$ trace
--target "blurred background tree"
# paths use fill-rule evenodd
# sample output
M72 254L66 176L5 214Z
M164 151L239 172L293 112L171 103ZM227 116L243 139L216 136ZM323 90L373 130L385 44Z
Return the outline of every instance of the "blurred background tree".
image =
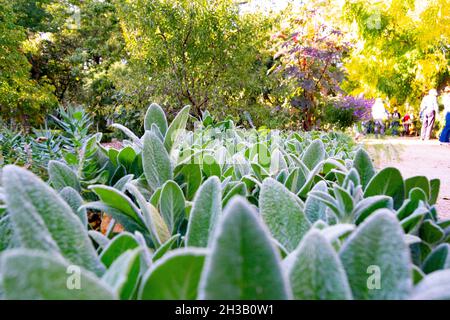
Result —
M373 1L347 0L343 7L347 24L351 25L355 44L355 48L345 66L349 75L343 87L353 94L363 93L372 97L380 96L391 99L391 104L403 104L408 101L417 108L420 100L427 91L432 88L441 88L449 79L449 65L450 7L450 0L422 1L405 0Z
M265 76L267 69L265 61L271 57L265 52L264 44L268 39L268 31L271 25L271 19L255 14L241 14L237 5L231 0L138 0L136 1L116 1L119 16L129 58L126 62L130 72L125 72L125 92L139 100L135 102L140 107L151 99L176 110L186 104L191 104L194 115L201 116L201 111L207 109L213 114L224 118L228 113L238 117L244 108L258 118L258 103L269 80Z
M186 104L192 105L192 115L199 116L207 109L219 119L230 115L240 124L247 125L301 129L327 128L360 120L370 106L370 99L378 97L389 98L391 106L401 106L407 101L417 109L424 93L433 86L439 89L449 83L450 0L307 0L272 1L268 0L59 0L0 0L0 119L8 124L26 127L42 125L46 115L55 112L59 106L81 105L94 116L96 130L104 131L110 121L122 121L138 132L141 127L143 115L150 101L160 103L170 116Z

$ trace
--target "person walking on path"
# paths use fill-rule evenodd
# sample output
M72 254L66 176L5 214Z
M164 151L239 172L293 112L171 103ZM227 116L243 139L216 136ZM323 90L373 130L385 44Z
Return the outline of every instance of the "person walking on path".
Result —
M378 138L378 134L384 135L385 124L384 123L387 117L387 112L381 98L377 98L375 102L372 107L372 118L374 122L374 129L375 137Z
M406 102L405 107L406 113L402 119L403 129L403 135L405 136L409 136L410 132L410 126L412 123L412 117L411 108L408 102L407 104Z
M391 126L392 128L392 134L394 135L398 135L400 124L401 115L398 111L398 108L396 107L395 106L394 111L391 116L392 120Z
M446 86L444 90L444 94L442 98L442 101L444 105L444 111L445 125L441 133L439 140L442 143L449 143L450 141L450 86Z
M421 114L423 115L423 119L421 133L421 140L429 140L433 129L436 117L438 113L437 93L436 89L431 89L428 95L423 98L420 109Z

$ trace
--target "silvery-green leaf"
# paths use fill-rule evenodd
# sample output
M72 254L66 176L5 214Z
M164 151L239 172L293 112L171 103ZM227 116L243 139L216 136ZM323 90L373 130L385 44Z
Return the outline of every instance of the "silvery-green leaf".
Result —
M79 193L74 189L71 187L65 187L60 191L60 195L69 205L72 209L75 214L77 215L84 226L87 227L88 224L87 211L86 209L81 207L83 204L83 200Z
M422 241L421 238L418 237L410 234L404 234L405 242L408 246L416 243L420 243Z
M426 276L418 266L414 265L412 267L412 271L413 275L412 276L413 280L413 284L416 285Z
M292 257L288 258L292 261L288 265L287 271L295 299L304 300L347 300L352 298L350 289L345 271L338 256L328 240L319 230L312 229L303 238L298 248L291 253Z
M132 250L128 250L123 253L115 260L102 277L102 280L111 287L118 297L122 300L130 299L137 285L140 269L140 248Z
M241 182L238 182L232 187L230 191L229 191L223 196L222 205L224 208L230 200L234 197L239 195L244 197L247 195L247 191L245 183Z
M150 234L151 239L155 247L157 247L163 242L170 237L170 233L168 228L163 219L156 208L150 203L146 201L144 197L135 186L131 184L127 184L126 187L129 192L133 195L141 210L142 216L145 224Z
M391 196L393 199L395 209L400 208L405 198L405 187L403 179L401 174L399 170L395 168L389 167L382 170L372 177L367 186L364 193L365 198L372 196L380 195L384 195Z
M437 224L434 221L430 220L425 220L421 225L419 231L420 238L421 238L426 242L430 244L433 244L438 243L444 239L445 237L445 233L443 229Z
M136 157L136 153L134 149L130 146L126 146L121 150L117 156L117 162L122 165L122 166L128 170L131 168Z
M104 204L121 212L132 219L141 226L145 226L144 222L139 210L136 206L131 200L128 196L116 189L108 186L102 185L92 185L88 187L97 195Z
M124 252L140 247L137 241L133 235L127 232L122 232L109 242L108 246L102 251L100 258L103 263L106 267L110 267L118 257L120 257Z
M110 242L110 239L101 233L101 232L93 230L89 230L88 233L89 235L96 244L102 249L106 248Z
M15 232L24 248L41 250L51 252L59 253L72 263L79 265L98 274L103 273L104 267L100 262L85 228L80 220L74 213L68 204L52 189L45 183L33 174L21 168L14 166L4 166L3 171L3 185L5 189L6 201Z
M213 155L207 154L205 154L202 158L202 163L201 161L203 171L207 178L208 177L215 176L220 177L221 175L221 168L219 164L217 162Z
M65 261L62 257L52 255L47 252L24 249L14 249L4 253L0 262L1 277L5 298L13 300L17 299L24 300L107 300L116 298L111 289L92 273L75 264L71 264Z
M438 270L450 268L450 245L447 243L442 243L435 248L433 250L427 257L423 264L422 269L426 274L428 274Z
M10 247L12 239L13 239L13 232L14 232L10 217L7 215L1 218L0 219L0 253Z
M260 194L259 203L261 215L272 234L289 252L295 249L303 236L309 229L311 225L301 208L295 195L288 190L279 182L271 178L266 178L263 183Z
M183 189L187 200L192 200L196 193L202 182L202 174L201 169L199 164L194 163L192 164L184 164L181 169L174 171L176 172L175 176L175 180ZM185 184L183 187L183 183Z
M372 161L369 155L364 149L360 148L356 153L353 163L354 168L355 167L359 174L362 186L365 189L369 182L375 174L375 169L374 169Z
M270 167L269 171L272 176L276 174L282 170L287 168L287 164L285 160L283 155L278 148L277 148L272 151Z
M393 213L385 209L381 209L370 216L347 238L341 249L340 254L341 259L347 274L354 299L403 299L407 297L411 289L412 284L411 275L411 263L408 246L405 242L403 231L398 221Z
M326 216L326 204L316 198L312 197L307 197L305 204L305 213L309 221L313 223L318 220L327 221ZM320 181L313 187L312 191L318 191L327 192L327 186L324 181Z
M171 150L173 145L177 140L179 136L185 129L187 121L189 116L190 106L185 106L177 115L172 122L169 127L167 131L165 136L164 145L168 153L169 151L169 154Z
M336 225L325 227L322 231L322 233L327 240L331 243L332 243L340 238L345 236L355 230L355 225L351 224L345 224L341 223Z
M185 201L183 193L179 186L173 181L167 181L162 188L159 204L160 210L161 215L171 234L177 233L179 228L185 217Z
M179 240L181 236L180 234L176 234L170 238L165 242L157 249L153 255L152 260L154 262L161 258L162 257L174 247Z
M430 197L430 183L427 177L423 176L416 176L405 179L405 193L407 194L414 188L419 188L425 193L427 201Z
M416 285L410 298L414 300L450 300L450 270L443 270L434 272L427 276L421 281Z
M149 186L154 190L158 189L160 187L167 181L173 179L173 171L171 162L167 151L162 143L154 133L147 131L144 135L143 139L144 143L142 154L143 170Z
M307 148L304 153L302 157L302 160L306 166L307 167L311 170L316 167L316 165L320 163L321 161L325 159L326 154L323 142L320 140L314 140Z
M419 227L425 216L428 211L429 210L422 205L420 205L413 213L404 219L400 221L401 225L404 230L405 233L411 233L416 231Z
M340 211L344 213L348 221L349 219L354 207L354 204L353 199L349 192L338 185L334 184L333 188L334 194L335 197L339 206Z
M125 185L130 182L133 179L134 175L132 174L128 174L130 175L126 175L121 178L115 183L113 187L118 190L122 192L126 191L125 190Z
M433 179L431 180L430 181L430 195L429 204L432 205L436 204L439 195L440 187L440 179Z
M383 208L393 210L393 202L392 197L381 195L377 196L368 197L364 199L357 203L353 211L354 220L356 224L359 224L365 220L369 216L374 212L379 209L383 209Z
M226 208L211 243L211 252L208 256L203 270L199 293L199 299L254 300L277 299L289 299L290 293L280 265L280 259L279 254L275 249L269 235L254 209L242 198L233 198Z
M124 126L120 124L115 123L111 125L111 127L116 128L122 131L125 135L129 137L134 144L140 148L142 148L142 143L141 141L131 130Z
M152 124L156 124L160 131L163 136L166 134L168 124L167 121L165 114L163 110L158 104L154 103L152 103L147 110L147 111L144 118L144 129L147 130L151 130Z
M207 247L209 238L213 231L221 214L222 209L221 196L221 189L220 180L214 176L204 182L198 191L194 200L194 204L190 214L188 227L185 241L187 246L194 247Z
M139 296L143 300L196 300L198 293L198 287L207 251L203 249L196 249L190 248L188 249L178 249L167 254L153 265L144 276Z
M48 165L49 181L54 188L59 191L66 187L71 187L79 192L80 189L80 184L77 176L71 168L65 164L59 161L51 160Z

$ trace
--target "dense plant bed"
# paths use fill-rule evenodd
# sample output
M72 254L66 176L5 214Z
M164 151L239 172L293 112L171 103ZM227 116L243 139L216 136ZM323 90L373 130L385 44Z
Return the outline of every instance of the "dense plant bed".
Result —
M342 134L313 132L308 133L244 130L235 127L232 121L217 122L207 114L195 122L193 131L184 131L189 118L189 107L184 108L169 126L161 108L153 103L146 114L144 136L139 137L120 124L113 125L130 137L121 150L102 147L100 133L87 139L76 157L48 163L48 183L24 169L11 165L3 167L0 194L0 297L7 299L431 299L450 298L450 221L440 221L434 206L439 192L439 181L418 176L404 180L396 168L387 168L376 172L367 153ZM109 222L103 232L88 222L94 213Z

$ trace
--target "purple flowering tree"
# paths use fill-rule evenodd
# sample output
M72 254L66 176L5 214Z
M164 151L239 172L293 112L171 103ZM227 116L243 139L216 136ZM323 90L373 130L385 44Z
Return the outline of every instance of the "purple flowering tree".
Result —
M288 90L291 107L297 110L299 126L306 130L311 129L318 115L320 103L324 97L333 96L342 93L340 85L345 75L342 62L344 57L350 49L350 43L346 42L342 32L328 24L322 19L319 11L314 9L307 9L283 22L279 31L272 38L275 44L274 48L275 52L274 58L276 63L269 72L279 76Z

